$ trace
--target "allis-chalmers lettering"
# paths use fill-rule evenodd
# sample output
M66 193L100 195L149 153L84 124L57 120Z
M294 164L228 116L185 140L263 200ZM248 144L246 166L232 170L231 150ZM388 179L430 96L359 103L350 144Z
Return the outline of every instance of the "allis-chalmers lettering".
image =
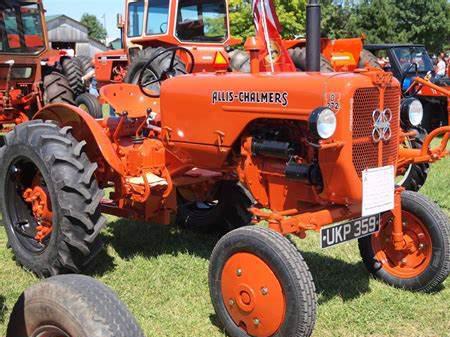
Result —
M244 104L275 104L287 107L289 103L288 98L288 92L255 92L243 91L239 92L229 91L214 91L212 94L212 104L221 103L229 103L238 102Z

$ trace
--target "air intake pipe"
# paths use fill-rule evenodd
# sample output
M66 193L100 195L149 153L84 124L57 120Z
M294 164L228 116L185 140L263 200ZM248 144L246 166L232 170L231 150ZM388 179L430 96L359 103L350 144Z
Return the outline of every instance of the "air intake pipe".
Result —
M318 0L309 0L306 9L306 40L307 38L306 47L306 70L310 72L320 72L321 39L321 8Z

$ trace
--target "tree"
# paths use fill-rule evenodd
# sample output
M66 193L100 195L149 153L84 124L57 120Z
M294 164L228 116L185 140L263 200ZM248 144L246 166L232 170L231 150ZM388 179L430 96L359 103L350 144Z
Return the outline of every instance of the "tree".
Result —
M96 39L98 40L102 40L106 39L107 35L107 31L105 28L97 18L95 15L91 15L91 14L86 13L82 15L80 22L88 28L88 33L90 38Z

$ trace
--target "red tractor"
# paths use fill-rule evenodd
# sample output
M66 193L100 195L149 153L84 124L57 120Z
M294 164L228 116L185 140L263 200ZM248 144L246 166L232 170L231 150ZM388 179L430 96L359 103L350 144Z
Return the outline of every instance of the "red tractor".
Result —
M50 49L48 45L47 32L45 21L43 5L41 0L27 1L14 0L0 3L0 130L7 131L13 126L30 120L36 112L46 104L53 103L66 103L73 104L76 97L84 92L84 86L81 79L82 73L77 59L71 59L63 53Z
M107 222L102 213L146 221L169 224L176 214L179 224L190 226L220 226L229 232L218 243L211 256L209 278L211 297L218 319L232 337L311 336L316 316L316 296L312 276L301 254L286 237L292 234L304 239L310 230L320 232L319 244L325 249L350 240L358 240L363 262L375 277L396 287L417 291L431 291L444 282L450 272L450 221L438 206L416 193L405 191L394 182L399 160L401 89L392 74L368 69L344 73L320 74L320 7L317 1L310 0L307 9L307 72L261 72L261 54L275 62L287 52L277 40L264 41L255 37L247 39L246 48L251 56L251 72L247 74L222 71L192 74L195 57L190 50L178 46L159 51L145 64L136 84L113 84L102 87L101 96L116 110L116 116L97 121L80 108L64 104L52 104L43 108L32 121L19 125L6 136L6 146L0 149L0 203L9 242L18 262L40 276L80 271L93 260L100 247L99 233ZM431 160L444 152L450 133L450 126L435 131L426 137L423 149L409 151L410 160ZM190 59L184 75L172 77L179 65L176 58L179 53ZM146 74L154 71L161 56L170 60L150 82ZM431 150L430 141L444 134L440 147ZM258 0L256 9L263 16L266 3ZM266 220L269 228L250 225ZM159 88L152 88L153 83L162 83ZM280 53L269 53L275 47Z

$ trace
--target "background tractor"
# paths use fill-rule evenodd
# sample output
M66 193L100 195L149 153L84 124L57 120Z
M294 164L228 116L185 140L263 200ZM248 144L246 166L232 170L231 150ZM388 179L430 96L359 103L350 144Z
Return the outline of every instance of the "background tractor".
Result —
M401 99L399 82L389 73L373 70L326 74L320 72L320 7L317 1L310 0L307 7L306 72L269 72L260 70L273 68L288 53L278 39L249 38L245 45L250 55L250 73L217 71L194 74L195 57L190 50L179 46L161 50L144 64L136 84L111 84L101 88L101 97L115 109L116 116L97 120L79 108L64 104L51 104L43 108L32 121L19 125L5 137L6 145L0 149L0 205L10 246L20 264L42 277L69 272L78 272L91 263L102 246L98 235L107 222L102 213L168 225L175 216L181 225L220 226L228 232L218 243L211 256L209 274L210 293L217 317L231 337L311 336L316 318L316 296L312 276L301 254L286 237L292 234L304 239L310 231L320 232L319 243L325 249L357 238L364 264L374 276L396 287L417 291L431 291L440 285L450 273L450 226L448 218L438 206L414 192L406 192L394 182L399 156ZM407 153L411 161L431 160L445 151L450 133L450 126L432 132L424 139L424 148ZM255 1L255 14L267 21L268 1ZM185 75L172 76L177 70L179 53L189 59ZM444 134L440 147L432 149L429 142ZM269 228L249 225L267 221ZM272 24L261 28L267 37ZM170 61L161 65L160 56Z
M59 102L73 104L76 97L85 91L84 85L81 78L82 73L78 59L71 59L62 52L51 50L48 45L47 32L45 21L43 5L41 0L27 1L12 0L0 2L0 126L5 132L12 126L30 120L34 114L46 104Z

